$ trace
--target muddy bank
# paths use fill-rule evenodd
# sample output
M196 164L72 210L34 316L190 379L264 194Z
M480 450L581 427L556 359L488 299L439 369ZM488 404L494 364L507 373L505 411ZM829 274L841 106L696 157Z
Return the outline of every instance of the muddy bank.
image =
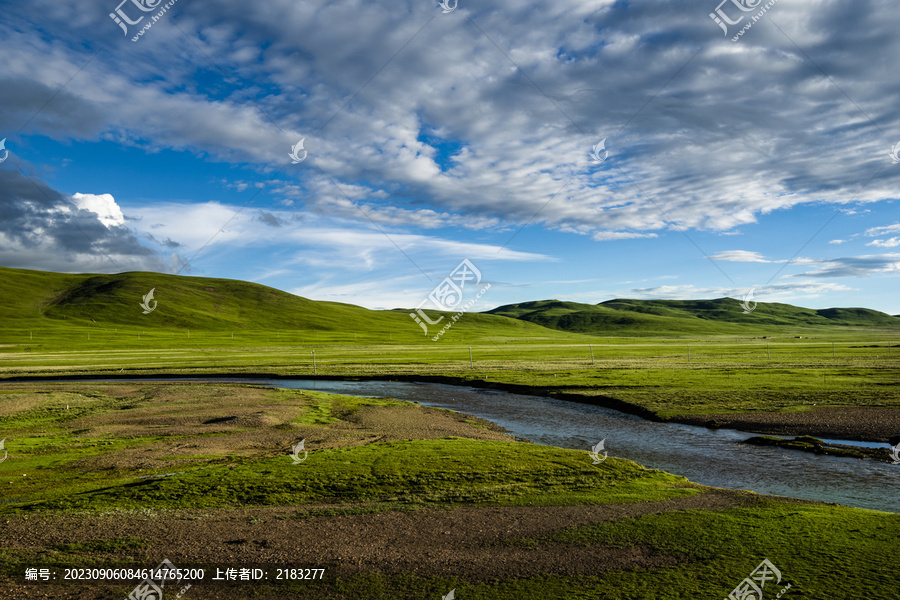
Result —
M869 458L893 464L899 464L893 459L892 451L882 448L867 448L841 444L831 444L811 436L798 436L793 439L788 439L771 436L755 436L743 441L745 444L761 446L774 446L780 448L798 450L823 455L837 456L861 459Z
M700 415L675 417L671 421L700 426L730 428L755 433L784 436L810 436L825 438L886 443L895 444L900 440L900 409L873 407L819 407L810 411L774 413L763 412Z
M282 373L268 373L225 372L219 373L185 374L158 374L148 375L134 374L108 375L84 374L60 376L22 377L0 378L0 382L21 383L47 381L97 381L138 380L151 381L158 380L238 378L252 384L254 379L269 380L364 381L374 381L416 383L433 383L503 391L518 394L553 398L600 406L659 422L668 421L648 409L610 396L580 394L561 391L565 389L571 389L571 386L539 386L505 383L450 376L408 375L357 375L286 375ZM590 389L622 389L628 386L596 386Z
M108 381L142 379L149 381L160 379L234 378L239 377L249 383L256 378L263 380L289 380L304 379L324 381L388 381L412 383L434 383L504 391L517 394L545 397L599 406L657 422L672 422L705 427L735 429L751 433L786 436L808 435L817 437L896 444L900 439L900 408L874 407L819 407L803 412L753 412L674 416L666 419L646 408L608 395L581 394L571 391L571 386L534 386L448 376L411 375L375 376L329 376L289 375L274 373L223 373L159 375L109 375L101 378ZM33 378L10 378L0 380L6 382L17 382L98 380L98 376L93 374ZM620 386L607 386L610 391L624 388ZM592 386L591 390L606 389Z

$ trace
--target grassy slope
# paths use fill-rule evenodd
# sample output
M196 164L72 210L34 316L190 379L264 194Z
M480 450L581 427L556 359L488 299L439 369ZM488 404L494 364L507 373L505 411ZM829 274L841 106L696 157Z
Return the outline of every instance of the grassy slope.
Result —
M520 319L550 328L583 333L606 334L614 333L634 335L727 334L735 334L776 329L780 331L842 327L869 328L898 328L900 319L877 311L859 308L835 308L816 310L776 303L759 303L753 312L745 315L740 302L729 297L711 300L639 300L617 299L595 305L547 300L508 305L493 309L488 313Z
M112 275L70 275L0 267L0 321L7 327L20 329L147 325L159 329L189 329L213 331L272 330L390 332L410 341L425 341L424 334L409 316L409 310L374 311L353 305L310 300L257 284L242 281L135 272ZM715 300L680 301L668 300L614 300L595 305L549 300L502 306L485 313L470 313L454 325L455 333L467 330L473 335L542 335L551 339L584 339L562 331L591 334L651 336L668 335L748 335L790 331L823 330L838 328L897 329L900 319L869 309L841 308L814 310L782 304L760 303L752 314L744 314L737 299L724 298ZM158 306L150 315L143 315L139 301L153 288Z
M412 340L422 339L423 333L414 323L406 310L376 311L348 304L310 300L262 285L234 280L181 276L142 272L132 272L113 275L71 275L16 269L0 268L0 320L5 327L22 328L121 326L142 325L159 329L189 329L213 331L257 330L358 331L395 332ZM476 330L488 326L499 333L508 330L522 331L523 324L510 319L472 315L455 327ZM150 315L144 315L139 302L152 288L158 305Z

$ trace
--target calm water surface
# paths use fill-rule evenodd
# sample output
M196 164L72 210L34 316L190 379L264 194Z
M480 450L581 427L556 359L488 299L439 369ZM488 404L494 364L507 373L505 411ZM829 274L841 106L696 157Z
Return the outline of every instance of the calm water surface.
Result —
M839 503L845 505L900 513L900 466L876 461L827 456L770 447L758 447L736 443L750 436L747 432L724 429L714 430L681 424L652 422L610 409L567 401L455 385L378 381L338 381L241 378L216 378L215 381L252 382L284 388L312 390L415 401L425 406L445 408L468 413L493 421L516 435L537 443L586 451L603 438L609 455L633 460L646 466L677 474L704 485ZM888 448L889 444L869 444Z
M769 447L758 447L736 443L750 436L747 432L724 429L715 430L680 424L654 422L606 408L547 398L445 384L373 381L253 380L279 387L315 390L416 401L423 405L461 411L490 420L519 436L537 443L586 451L603 438L609 455L630 459L647 466L684 476L694 482L706 485L839 503L850 506L896 512L900 512L900 466L876 461L827 456ZM879 447L891 447L887 444L870 444Z

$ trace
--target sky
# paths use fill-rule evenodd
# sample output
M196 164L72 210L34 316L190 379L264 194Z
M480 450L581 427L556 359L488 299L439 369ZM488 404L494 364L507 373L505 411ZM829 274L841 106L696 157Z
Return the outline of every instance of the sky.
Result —
M811 307L860 306L900 315L900 215L898 204L900 173L900 14L891 0L530 0L395 0L390 2L350 0L78 0L2 1L0 5L0 140L0 266L74 273L115 273L136 270L253 281L309 298L377 308L419 307L466 260L477 270L482 296L470 293L471 310L551 298L594 304L615 298L695 299L728 297Z

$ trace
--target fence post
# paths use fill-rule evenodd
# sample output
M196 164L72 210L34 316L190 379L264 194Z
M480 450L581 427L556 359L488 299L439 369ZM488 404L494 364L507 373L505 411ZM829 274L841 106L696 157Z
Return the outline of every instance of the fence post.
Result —
M474 368L473 360L472 355L472 350L470 345L468 348L469 349L470 367L470 368Z
M768 344L767 342L767 361L770 357L769 342Z
M315 354L315 350L312 350L312 355L314 366L314 375L317 374L317 368Z
M594 357L593 352L592 345L589 345L591 357L591 364L594 365Z
M689 344L687 344L688 360L690 363L691 361L690 347Z

